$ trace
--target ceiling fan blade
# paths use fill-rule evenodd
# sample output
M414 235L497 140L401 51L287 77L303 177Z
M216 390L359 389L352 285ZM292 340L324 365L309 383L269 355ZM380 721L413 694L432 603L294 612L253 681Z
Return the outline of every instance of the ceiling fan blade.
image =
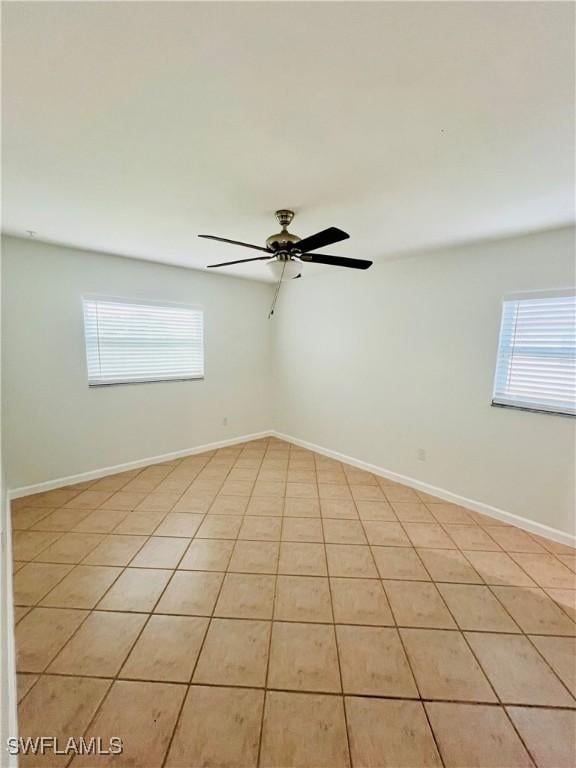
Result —
M207 268L215 268L233 265L242 263L258 261L267 261L271 260L275 257L271 254L266 257L258 257L233 261L222 263L207 265Z
M300 260L304 262L330 265L358 269L368 269L373 263L372 261L342 257L331 256L320 254L308 254L306 253L299 256Z
M338 242L349 238L349 234L335 227L330 227L311 236L302 239L296 244L296 248L302 252L306 252Z
M270 253L270 252L267 248L239 241L224 238L216 236L206 235L198 235L198 237L206 239L209 239L226 243L233 244Z

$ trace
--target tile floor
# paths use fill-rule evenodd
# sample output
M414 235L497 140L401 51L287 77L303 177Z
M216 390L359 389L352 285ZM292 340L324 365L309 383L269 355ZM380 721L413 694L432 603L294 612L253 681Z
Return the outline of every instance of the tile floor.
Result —
M125 766L147 768L339 766L545 768L573 768L576 754L576 556L572 550L484 516L275 439L252 442L21 499L13 504L14 585L21 735L122 737L125 752L117 757L24 756L20 765Z

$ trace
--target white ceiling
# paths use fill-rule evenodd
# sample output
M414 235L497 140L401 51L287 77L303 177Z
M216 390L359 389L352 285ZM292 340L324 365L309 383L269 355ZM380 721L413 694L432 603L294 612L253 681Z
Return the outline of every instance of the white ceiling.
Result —
M459 241L565 224L573 219L574 70L573 9L572 3L187 3L47 3L10 2L3 9L4 65L3 139L4 231L18 235L34 229L39 239L197 268L210 263L259 255L255 252L196 239L197 233L210 233L261 244L277 228L273 213L277 207L292 207L298 212L291 229L302 236L334 224L350 232L351 239L324 252L380 260L393 253ZM268 278L267 268L257 263L228 272L259 279Z

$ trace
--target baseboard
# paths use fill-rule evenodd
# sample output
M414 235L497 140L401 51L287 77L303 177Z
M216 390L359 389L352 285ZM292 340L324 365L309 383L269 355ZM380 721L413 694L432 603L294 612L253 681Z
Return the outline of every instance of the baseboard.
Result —
M367 471L379 476L395 481L437 497L510 524L552 540L576 548L576 536L546 525L484 503L460 495L408 476L403 475L338 452L280 432L272 431L273 436L288 442Z
M262 431L262 432L244 435L224 440L201 445L190 448L112 466L102 468L13 489L9 489L8 494L10 499L14 499L51 490L78 483L97 479L122 472L185 457L242 443L272 436L272 431Z

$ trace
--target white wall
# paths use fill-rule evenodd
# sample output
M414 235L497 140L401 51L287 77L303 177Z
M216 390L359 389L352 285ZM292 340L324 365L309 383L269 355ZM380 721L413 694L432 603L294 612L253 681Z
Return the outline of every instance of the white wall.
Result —
M272 286L240 279L7 237L3 238L4 396L4 427L7 480L10 489L163 454L271 428L271 352L272 328L267 316L272 294ZM201 304L205 312L205 380L87 388L81 296L87 293ZM228 416L228 426L221 423Z
M338 271L288 284L282 292L276 316L276 428L282 432L567 532L574 532L575 422L573 418L490 407L502 297L511 292L574 286L574 230L567 228L532 235L429 252L376 264L368 272ZM417 461L417 448L426 449L427 462Z

